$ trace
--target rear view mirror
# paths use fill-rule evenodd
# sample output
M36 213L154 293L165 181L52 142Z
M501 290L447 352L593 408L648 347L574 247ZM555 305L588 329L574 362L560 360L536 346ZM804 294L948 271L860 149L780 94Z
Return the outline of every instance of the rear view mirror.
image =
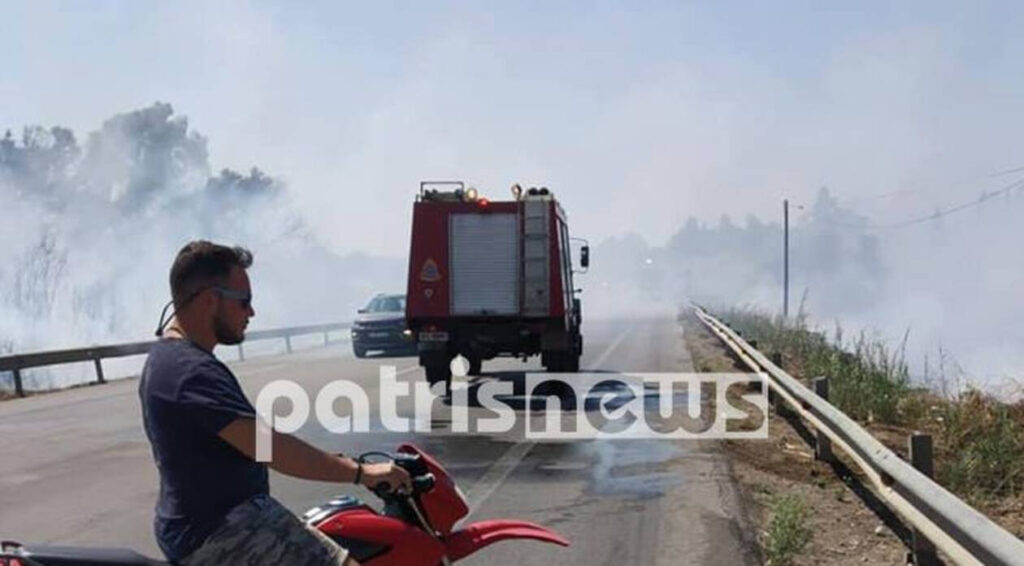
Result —
M585 245L581 248L580 261L581 267L585 268L589 268L589 245Z
M357 310L357 314L364 314L368 312L366 308L361 308Z

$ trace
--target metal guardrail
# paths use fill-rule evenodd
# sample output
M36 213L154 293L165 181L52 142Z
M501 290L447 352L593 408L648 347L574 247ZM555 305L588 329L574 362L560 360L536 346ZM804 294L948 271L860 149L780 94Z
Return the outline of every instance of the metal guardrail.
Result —
M92 361L95 367L97 383L106 383L101 360L112 358L146 354L156 340L70 349L45 351L4 356L0 356L0 372L13 372L15 391L16 395L23 397L25 393L20 370L31 368ZM323 333L325 345L329 343L329 332L348 329L352 323L328 323L321 324L252 331L246 334L246 341L284 338L287 353L292 353L291 337ZM243 344L238 344L239 359L244 359Z
M853 420L784 371L725 324L695 305L697 317L745 362L754 371L766 373L770 390L789 405L800 417L848 455L864 473L882 499L919 533L958 564L1024 564L1024 542L958 498L883 445Z

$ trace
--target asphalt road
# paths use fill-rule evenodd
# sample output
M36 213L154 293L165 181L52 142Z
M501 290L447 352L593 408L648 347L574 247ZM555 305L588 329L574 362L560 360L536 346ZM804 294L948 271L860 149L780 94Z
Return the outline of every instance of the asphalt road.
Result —
M300 383L312 398L331 380L346 379L361 384L369 394L373 416L369 432L333 434L313 421L297 433L322 448L352 454L370 450L392 450L399 442L412 441L437 457L457 480L471 504L471 520L507 517L533 521L553 528L573 543L569 549L527 541L501 542L462 562L472 564L729 564L757 564L752 533L746 525L726 459L709 441L608 439L564 442L525 439L521 426L501 435L472 435L451 432L450 407L438 402L429 433L384 431L376 412L380 365L395 365L400 380L423 380L415 358L354 359L345 343L283 356L268 356L230 363L251 398L267 383L286 378ZM131 547L153 556L160 555L151 532L152 508L156 498L157 478L141 423L134 378L109 384L0 403L0 539L51 544ZM587 321L582 369L607 372L692 372L681 329L670 317L625 321ZM303 481L271 473L272 494L299 513L338 494L349 493L375 504L373 495L361 488ZM496 360L484 364L484 378L456 381L456 388L474 387L487 380L521 380L525 371L539 368L536 361ZM411 402L399 403L399 415L413 415ZM347 410L342 402L335 407L340 415Z

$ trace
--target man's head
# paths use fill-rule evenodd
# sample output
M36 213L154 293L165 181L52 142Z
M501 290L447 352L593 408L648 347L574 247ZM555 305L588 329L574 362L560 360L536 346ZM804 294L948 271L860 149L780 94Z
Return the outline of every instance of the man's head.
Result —
M251 287L246 271L252 264L253 258L251 252L241 247L228 247L201 240L188 243L180 250L170 270L170 286L177 319L190 327L189 332L198 331L203 334L212 333L217 343L229 345L240 343L244 338L244 331L250 318L255 315L251 302Z

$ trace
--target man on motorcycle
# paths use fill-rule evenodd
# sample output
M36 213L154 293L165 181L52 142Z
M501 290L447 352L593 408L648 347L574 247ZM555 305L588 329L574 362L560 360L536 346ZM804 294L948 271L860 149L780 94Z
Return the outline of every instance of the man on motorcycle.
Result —
M165 334L161 325L157 332L162 338L149 351L139 388L145 426L161 481L154 525L157 542L169 560L189 566L211 564L318 564L357 565L344 548L305 524L269 496L267 464L255 462L256 411L245 396L232 372L211 353L217 344L240 344L249 319L255 315L247 269L252 264L252 254L243 248L232 248L205 241L193 241L180 249L169 274L174 313ZM371 488L382 482L400 489L410 489L410 478L404 470L389 463L363 464L319 450L294 436L274 432L270 466L278 472L303 479L359 483Z

